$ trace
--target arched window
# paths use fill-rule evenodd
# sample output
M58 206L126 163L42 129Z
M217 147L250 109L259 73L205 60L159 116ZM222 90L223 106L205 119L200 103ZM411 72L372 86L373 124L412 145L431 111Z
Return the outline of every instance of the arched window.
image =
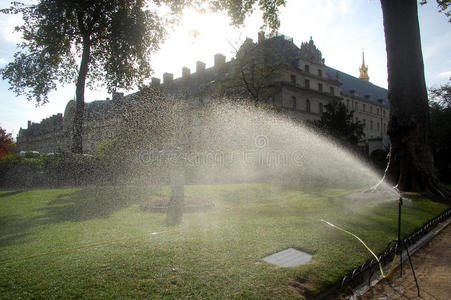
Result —
M307 99L306 102L306 112L310 112L311 110L311 104L309 99Z

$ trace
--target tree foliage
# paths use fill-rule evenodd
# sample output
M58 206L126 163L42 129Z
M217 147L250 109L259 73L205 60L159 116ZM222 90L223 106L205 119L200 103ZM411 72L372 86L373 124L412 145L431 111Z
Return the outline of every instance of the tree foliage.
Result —
M436 0L439 11L443 13L449 18L448 21L451 22L451 8L450 10L451 4L451 0ZM423 5L427 3L427 0L421 0L419 4Z
M337 101L334 101L324 106L325 110L322 114L320 120L313 121L313 125L322 131L332 136L343 143L355 146L364 135L363 129L364 125L359 121L353 122L353 117L354 111L348 111L346 106L342 103Z
M10 150L11 146L14 142L11 133L7 133L5 129L1 127L0 128L0 159L2 159Z
M442 85L438 88L434 87L429 89L431 100L437 102L442 106L447 108L451 107L451 84L450 82L446 83L448 84Z
M77 61L81 58L83 53L88 54L89 71L86 76L91 85L98 83L106 85L109 90L116 88L131 88L136 80L142 80L150 75L149 57L151 52L158 49L158 44L165 34L163 21L154 11L144 10L145 2L136 0L81 1L67 0L42 0L37 4L28 6L15 2L11 8L2 10L3 13L22 14L25 23L15 29L23 35L23 42L18 45L21 50L15 54L15 60L2 69L3 78L9 80L12 89L19 95L24 94L30 99L34 99L39 103L48 102L48 93L57 87L57 83L72 83L79 79L81 70L77 70Z
M438 171L440 179L446 182L451 182L451 143L450 145L451 137L451 113L450 90L450 84L443 85L439 88L430 88L432 102L430 100L430 113L433 145L434 149L434 153L435 165Z

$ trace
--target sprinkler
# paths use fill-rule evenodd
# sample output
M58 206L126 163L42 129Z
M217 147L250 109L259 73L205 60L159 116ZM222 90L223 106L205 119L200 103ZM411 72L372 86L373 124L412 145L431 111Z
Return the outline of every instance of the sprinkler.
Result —
M401 238L401 219L402 211L403 199L400 195L398 203L398 238L396 242L396 252L400 257L400 275L402 278L402 263L403 265L402 252L403 248L406 250L408 257L409 262L415 282L417 289L418 298L420 295L420 290L418 282L412 262L408 247Z
M381 259L377 257L377 255L356 235L340 227L322 219L321 221L332 227L337 229L347 234L352 236L358 240L372 255L375 259L379 266L380 273L382 278L386 279L390 277L395 268L398 255L400 258L401 278L402 276L402 252L404 247L408 256L409 262L415 281L418 293L418 298L420 295L420 290L414 269L408 249L408 247L405 242L401 238L401 219L402 211L403 199L400 195L398 203L398 234L394 249L395 253L391 268L387 274L384 274L383 268L381 263ZM355 277L358 273L358 269L356 268L351 275L351 279ZM342 286L348 278L345 276L343 279ZM380 257L384 257L387 253L383 253L385 254Z

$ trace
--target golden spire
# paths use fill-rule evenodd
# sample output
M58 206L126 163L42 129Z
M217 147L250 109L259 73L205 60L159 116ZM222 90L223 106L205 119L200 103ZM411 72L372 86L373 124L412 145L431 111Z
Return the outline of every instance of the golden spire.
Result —
M359 78L365 81L369 81L368 71L368 67L365 64L364 56L364 52L362 48L362 64L360 68L359 67L360 73L360 74Z

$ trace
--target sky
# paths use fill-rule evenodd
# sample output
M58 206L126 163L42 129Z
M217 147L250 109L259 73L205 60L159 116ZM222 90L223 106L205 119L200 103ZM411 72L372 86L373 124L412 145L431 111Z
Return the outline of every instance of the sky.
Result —
M312 37L316 45L320 50L327 65L354 76L358 77L362 58L362 49L365 53L365 62L369 69L370 82L387 89L386 55L381 6L379 0L287 0L287 5L280 10L281 27L278 32L293 38L294 43L298 46ZM164 72L173 73L175 78L181 76L182 67L186 66L194 72L197 60L205 62L208 68L212 66L214 54L223 53L228 61L233 57L236 50L246 37L256 40L262 24L260 12L256 12L246 20L244 26L237 28L230 26L230 21L224 14L210 14L200 15L193 11L185 11L184 17L179 26L169 31L169 35L158 51L151 58L151 64L154 70L153 76L161 78ZM451 74L451 25L443 14L438 12L435 2L431 0L427 5L419 6L419 17L426 82L427 86L438 86L449 81ZM34 102L28 102L24 96L17 97L9 88L8 82L0 79L0 126L15 136L19 133L19 127L26 128L28 119L36 123L56 113L63 113L67 102L75 97L75 85L60 87L49 95L49 103L37 107ZM16 45L20 40L20 35L12 30L22 22L19 16L3 15L0 19L0 68L12 60L17 49ZM104 99L111 96L104 90L87 90L85 97L87 102ZM0 8L7 7L9 2L1 0Z

